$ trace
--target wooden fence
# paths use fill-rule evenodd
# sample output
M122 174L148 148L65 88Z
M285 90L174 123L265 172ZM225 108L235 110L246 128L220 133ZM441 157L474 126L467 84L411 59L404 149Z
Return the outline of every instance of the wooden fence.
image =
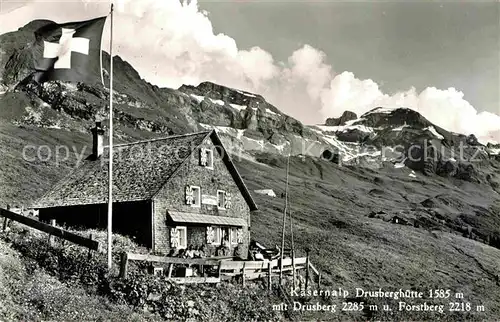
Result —
M79 235L62 229L49 224L44 223L34 219L0 208L0 216L4 217L3 230L5 230L7 226L7 221L12 220L20 223L35 229L45 232L52 236L55 236L73 243L87 248L91 250L99 251L100 247L99 242Z
M188 259L172 257L165 257L153 255L141 254L137 254L124 252L121 254L120 273L120 277L126 278L128 274L128 263L130 260L151 262L156 263L168 264L168 277L174 281L180 283L215 283L220 282L220 278L200 277L173 278L172 275L174 265L187 265L210 266L215 266L219 267L222 260L232 259L234 257L220 257L200 258Z
M132 260L166 264L168 265L168 278L175 282L182 283L216 283L226 279L230 279L234 277L241 277L243 285L250 280L268 277L269 288L271 285L271 280L272 276L278 276L281 268L279 259L272 260L256 261L234 261L232 257L214 257L194 259L188 259L172 257L164 257L152 255L148 255L136 254L124 252L121 256L120 276L126 278L128 274L128 262ZM214 266L218 267L218 277L182 277L180 278L172 277L173 265L183 265ZM311 264L308 257L302 257L298 258L285 258L283 261L283 272L293 274L294 271L306 269L306 286L307 284L311 271L317 275L318 287L320 287L321 275L317 269Z

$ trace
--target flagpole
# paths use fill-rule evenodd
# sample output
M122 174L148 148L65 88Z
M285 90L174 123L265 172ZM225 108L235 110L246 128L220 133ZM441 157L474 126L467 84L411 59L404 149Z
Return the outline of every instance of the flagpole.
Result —
M113 4L111 4L110 21L111 19L110 28L110 47L109 51L110 59L110 66L109 77L110 81L109 88L109 152L109 167L108 171L109 175L108 200L108 221L107 219L108 226L107 233L108 255L108 270L111 271L112 267L112 196L113 166L113 59L112 52L113 30Z
M103 86L104 88L105 86L103 72L103 57L102 52L103 52L102 48L99 48L99 52L100 72L101 82ZM102 37L102 32L101 34L101 39ZM103 27L103 31L104 33L104 29Z
M279 281L280 285L283 285L283 267L285 240L286 218L288 203L288 191L289 171L290 155L289 153L287 160L286 177L285 198L285 203L283 216L282 237L281 249L280 266L280 277Z

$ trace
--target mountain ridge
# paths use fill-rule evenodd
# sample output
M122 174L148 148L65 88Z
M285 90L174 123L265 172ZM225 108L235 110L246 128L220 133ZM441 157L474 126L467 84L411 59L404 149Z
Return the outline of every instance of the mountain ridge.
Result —
M443 320L469 319L479 321L500 316L497 281L493 273L499 270L500 246L500 145L482 145L470 135L460 135L437 127L415 111L378 107L362 115L347 115L341 120L329 120L328 124L306 125L282 112L259 95L205 81L195 86L185 85L177 89L160 88L145 82L130 64L118 57L114 57L115 81L113 96L115 109L115 143L123 143L216 128L250 191L272 189L279 196L284 193L288 181L289 209L294 221L295 246L300 253L307 247L316 268L321 271L324 287L358 288L409 289L427 290L437 286L458 291L467 288L466 301L485 304L487 311L445 316ZM8 36L0 35L1 55L0 123L1 173L0 202L13 205L28 205L49 190L78 164L78 157L87 155L92 144L90 130L96 120L105 121L110 92L100 82L99 74L94 84L51 82L40 85L23 78L29 67L20 53L29 51L28 28ZM266 245L280 244L284 199L255 193L254 197L260 210L252 215L252 237ZM380 310L364 317L371 319L433 320L436 316L420 312L393 311L390 316ZM303 319L330 320L331 313L314 312ZM109 56L104 52L104 79L108 83ZM11 77L3 77L6 63L10 58ZM352 315L342 312L338 319L353 319ZM384 304L371 299L362 299L372 304Z

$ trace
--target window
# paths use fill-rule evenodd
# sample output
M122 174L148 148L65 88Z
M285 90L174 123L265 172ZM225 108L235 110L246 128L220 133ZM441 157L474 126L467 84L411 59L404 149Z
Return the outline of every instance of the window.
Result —
M222 232L221 227L213 227L214 233L214 237L213 244L216 245L220 245L222 240Z
M201 188L197 186L192 186L190 187L192 194L192 201L191 206L194 207L200 207L201 205Z
M214 245L221 245L222 243L222 241L226 235L230 234L229 228L217 226L213 226L212 225L210 235L213 231L213 240L211 240L211 243ZM231 238L231 236L228 237ZM209 238L206 239L209 240Z
M200 152L200 165L203 166L204 166L210 169L213 169L213 150L209 149L201 149Z
M186 248L187 246L187 228L184 226L178 226L170 229L170 246L173 248Z
M217 190L217 205L219 209L226 209L226 200L225 195L226 195L225 191L219 190Z
M176 227L178 234L178 248L182 248L183 249L187 248L187 227L183 226L178 226Z

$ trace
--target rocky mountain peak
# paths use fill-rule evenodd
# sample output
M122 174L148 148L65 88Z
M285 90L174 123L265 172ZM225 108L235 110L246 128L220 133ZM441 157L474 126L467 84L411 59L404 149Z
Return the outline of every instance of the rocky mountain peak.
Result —
M260 95L229 87L209 82L203 82L196 86L188 85L182 85L178 90L186 94L196 97L200 100L202 100L206 97L216 102L223 102L244 108L250 108L250 111L255 109L265 111L270 111L274 113L282 114L276 107L269 103Z
M301 154L318 157L326 150L337 151L344 164L359 164L360 159L366 165L378 166L385 160L381 153L382 147L404 145L431 140L449 147L461 142L474 147L478 144L476 137L451 133L434 125L419 113L407 108L395 108L377 107L360 116L351 111L346 111L338 118L328 118L325 125L308 126L282 112L270 103L261 95L207 81L196 85L184 85L176 89L160 88L145 81L130 63L115 55L114 60L114 111L117 137L124 140L160 135L177 134L212 128L217 130L227 145L254 156L260 152L283 155L290 154ZM0 56L0 82L8 85L5 90L0 85L0 105L9 107L0 111L0 117L20 126L26 125L81 132L86 132L96 119L105 121L107 104L110 94L107 88L109 64L109 55L103 51L104 86L100 82L99 61L91 67L97 82L87 84L79 83L49 82L42 85L27 81L18 83L27 78L32 69L31 44L34 40L34 30L51 21L39 20L28 24L17 31L0 36L1 51ZM364 151L365 146L377 147L378 151ZM499 150L493 146L489 152L494 153Z
M355 120L358 118L357 114L353 112L349 111L344 111L342 115L338 118L327 118L325 122L326 127L327 126L338 126L345 125L347 121Z
M415 128L424 128L434 125L418 112L411 109L402 107L400 108L393 108L377 107L362 115L359 122L355 122L354 124L363 124L366 126L376 127L393 126L409 126Z

